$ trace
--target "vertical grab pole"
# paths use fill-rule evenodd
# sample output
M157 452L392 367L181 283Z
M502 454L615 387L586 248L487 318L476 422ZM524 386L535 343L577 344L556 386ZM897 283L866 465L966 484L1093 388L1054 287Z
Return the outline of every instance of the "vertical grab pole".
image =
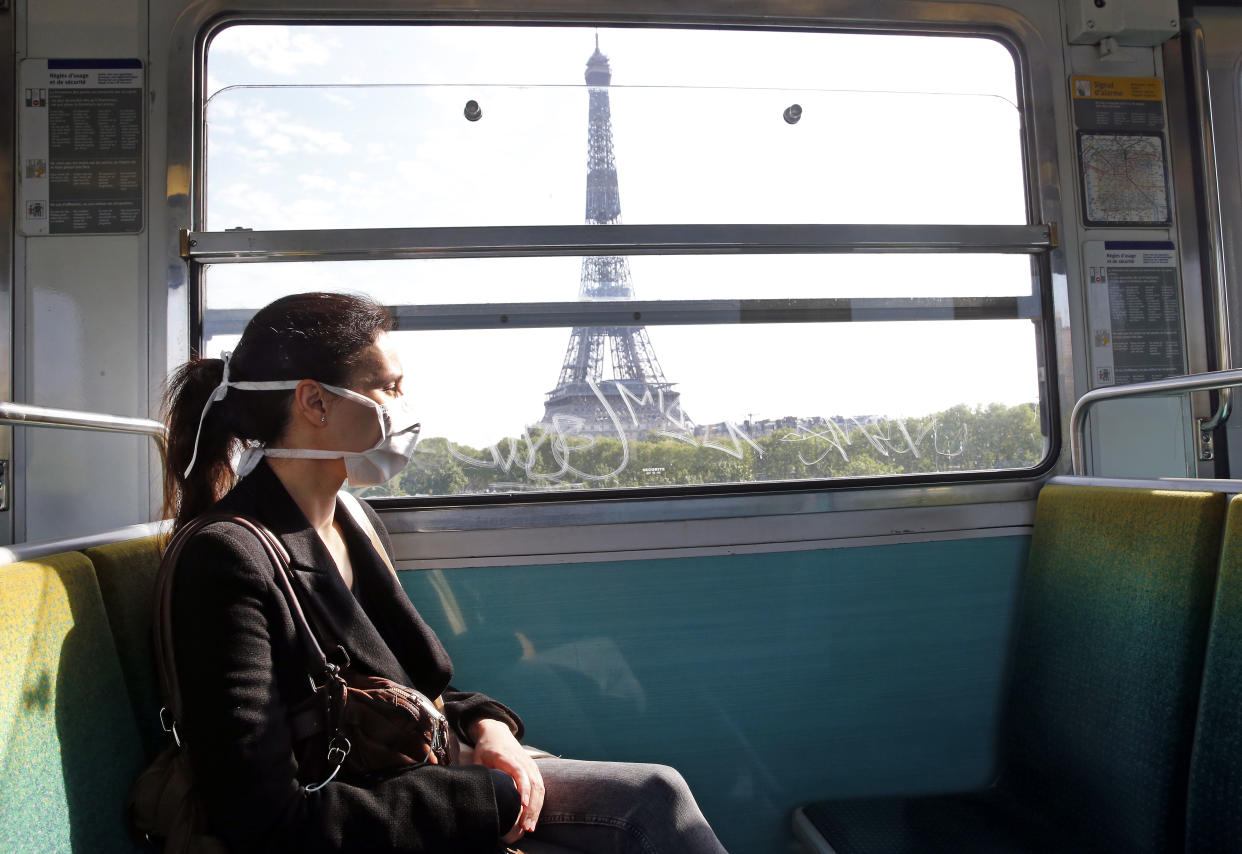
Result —
M1214 130L1204 32L1196 20L1190 24L1190 53L1193 71L1191 78L1195 113L1199 139L1197 163L1202 181L1208 238L1207 243L1208 258L1205 267L1215 301L1217 349L1217 370L1229 370L1231 366L1229 299L1224 251L1224 242L1214 139ZM1213 431L1227 420L1231 411L1232 389L1224 388L1219 391L1216 411L1210 417L1198 421L1200 458L1207 461L1213 458L1211 447Z

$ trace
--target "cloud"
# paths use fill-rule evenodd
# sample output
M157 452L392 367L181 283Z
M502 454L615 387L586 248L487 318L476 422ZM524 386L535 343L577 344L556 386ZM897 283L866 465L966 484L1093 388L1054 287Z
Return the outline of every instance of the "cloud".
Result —
M240 110L240 106L237 101L225 98L211 100L207 109L207 118L209 122L220 122L223 127L225 121L236 118Z
M322 97L327 101L349 110L354 110L355 106L354 101L341 92L332 90L326 90L321 92Z
M352 147L341 131L314 127L293 121L287 112L278 110L268 111L260 101L246 106L233 120L241 126L260 149L267 149L277 154L286 155L295 153L344 155L351 152ZM227 127L230 118L213 122L213 131Z
M209 225L213 230L240 227L263 228L265 223L280 222L284 205L274 194L240 181L210 189L209 196L213 199L209 216Z
M291 154L297 149L289 135L273 131L271 127L265 123L255 120L245 122L246 129L255 140L262 146L278 154Z
M288 123L282 125L282 130L299 139L301 150L310 153L324 153L340 155L351 153L352 146L344 137L342 132L334 130L326 131L317 129L304 125Z
M335 206L335 200L319 198L301 198L285 203L282 207L282 221L285 227L292 229L305 229L321 227L323 222L330 217Z
M331 192L336 190L339 186L337 182L331 179L315 174L302 174L297 176L297 179L304 189L312 191L322 191Z
M213 40L211 46L211 54L231 54L242 57L254 68L284 77L292 77L306 67L326 65L340 43L325 30L305 27L265 26L237 26L226 29Z

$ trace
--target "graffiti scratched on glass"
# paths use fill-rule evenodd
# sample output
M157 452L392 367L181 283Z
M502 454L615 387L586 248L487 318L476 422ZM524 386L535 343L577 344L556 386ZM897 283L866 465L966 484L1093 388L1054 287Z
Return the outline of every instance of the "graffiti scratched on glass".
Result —
M708 427L698 426L681 411L679 399L666 405L663 390L646 387L640 397L620 382L612 383L626 411L620 413L594 380L586 380L613 429L604 435L585 433L586 420L576 415L557 414L550 423L526 428L521 437L510 437L489 447L476 456L449 442L447 449L453 459L464 465L511 475L519 472L543 487L575 483L598 483L617 478L631 463L631 437L626 427L635 428L641 423L634 407L655 407L664 418L665 429L651 430L648 439L668 439L693 447L710 449L741 461L748 449L761 459L766 451L752 436L747 424L728 422ZM964 423L944 437L936 418L918 419L912 431L905 419L865 418L844 419L849 431L833 420L815 419L777 428L779 442L798 443L797 460L804 466L816 466L834 456L847 463L854 443L863 440L882 457L908 455L914 458L933 457L943 460L960 456L966 449L968 428ZM603 438L617 442L620 450L610 471L591 471L576 463ZM492 487L529 488L530 484L497 482ZM662 466L644 467L647 474L663 473Z

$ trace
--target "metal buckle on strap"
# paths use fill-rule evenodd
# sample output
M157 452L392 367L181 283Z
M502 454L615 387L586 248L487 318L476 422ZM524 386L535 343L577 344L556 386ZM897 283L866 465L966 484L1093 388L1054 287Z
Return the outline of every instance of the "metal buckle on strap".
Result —
M329 763L333 763L338 766L342 764L352 748L351 743L347 737L338 734L332 738L328 747L327 758Z
M307 792L314 792L320 790L334 779L337 775L352 747L348 738L338 734L329 741L327 756L329 763L334 763L333 769L327 778L320 783L305 787Z
M327 662L325 669L321 676L322 682L317 682L314 674L308 674L308 678L313 691L317 691L324 687L332 677L340 673L341 669L339 666L331 662Z
M159 722L164 732L172 734L175 744L179 749L182 745L174 718L173 720L171 711L166 706L159 709Z

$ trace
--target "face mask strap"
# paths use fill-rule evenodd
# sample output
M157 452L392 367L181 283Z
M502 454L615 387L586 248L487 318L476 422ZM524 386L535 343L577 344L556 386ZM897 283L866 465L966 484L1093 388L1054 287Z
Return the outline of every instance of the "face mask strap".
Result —
M390 434L384 419L384 406L373 400L361 394L346 388L320 383L323 388L337 395L371 407L376 413L381 433L381 442Z
M225 399L229 385L229 366L232 355L231 351L222 352L221 359L223 363L222 380L210 394L201 414L193 446L191 458L183 474L183 478L188 478L190 473L194 466L197 459L198 447L205 418L213 403Z
M243 477L251 472L263 456L299 459L333 459L365 456L363 452L354 452L300 449L268 448L260 442L250 441L242 454L238 467L238 477ZM260 382L236 382L231 384L233 388L244 390L282 390L288 388L296 388L299 382L287 381L264 381ZM367 398L350 390L319 382L321 387L339 396L354 398L363 403L375 404ZM381 416L381 432L384 430Z
M419 424L414 422L408 398L403 395L393 401L383 404L352 390L321 383L324 388L336 394L355 400L360 403L371 406L376 411L381 433L381 437L377 446L395 435L413 430L417 435Z
M221 383L211 392L202 412L196 433L191 459L183 475L187 479L196 462L198 447L205 418L213 403L224 400L229 388L244 390L265 391L295 389L300 381L247 381L231 382L229 378L230 364L233 352L227 351L220 356L224 364Z
M268 448L264 446L258 446L265 456L280 458L305 459L336 459L365 456L365 452L338 451L313 449Z
M222 381L211 393L201 415L195 438L191 459L184 473L188 477L196 462L199 441L207 413L213 403L224 399L229 388L247 391L270 391L296 389L301 381L243 381L229 382L229 362L233 353L225 352L221 357L224 364ZM316 451L296 449L269 449L258 443L249 443L243 452L238 471L239 476L244 476L257 465L259 456L295 458L332 459L364 456L366 452L350 452ZM384 405L352 390L319 382L320 386L333 393L372 407L376 412L382 436L373 450L394 435L384 417L386 410ZM399 432L411 431L417 436L421 425L415 424Z

